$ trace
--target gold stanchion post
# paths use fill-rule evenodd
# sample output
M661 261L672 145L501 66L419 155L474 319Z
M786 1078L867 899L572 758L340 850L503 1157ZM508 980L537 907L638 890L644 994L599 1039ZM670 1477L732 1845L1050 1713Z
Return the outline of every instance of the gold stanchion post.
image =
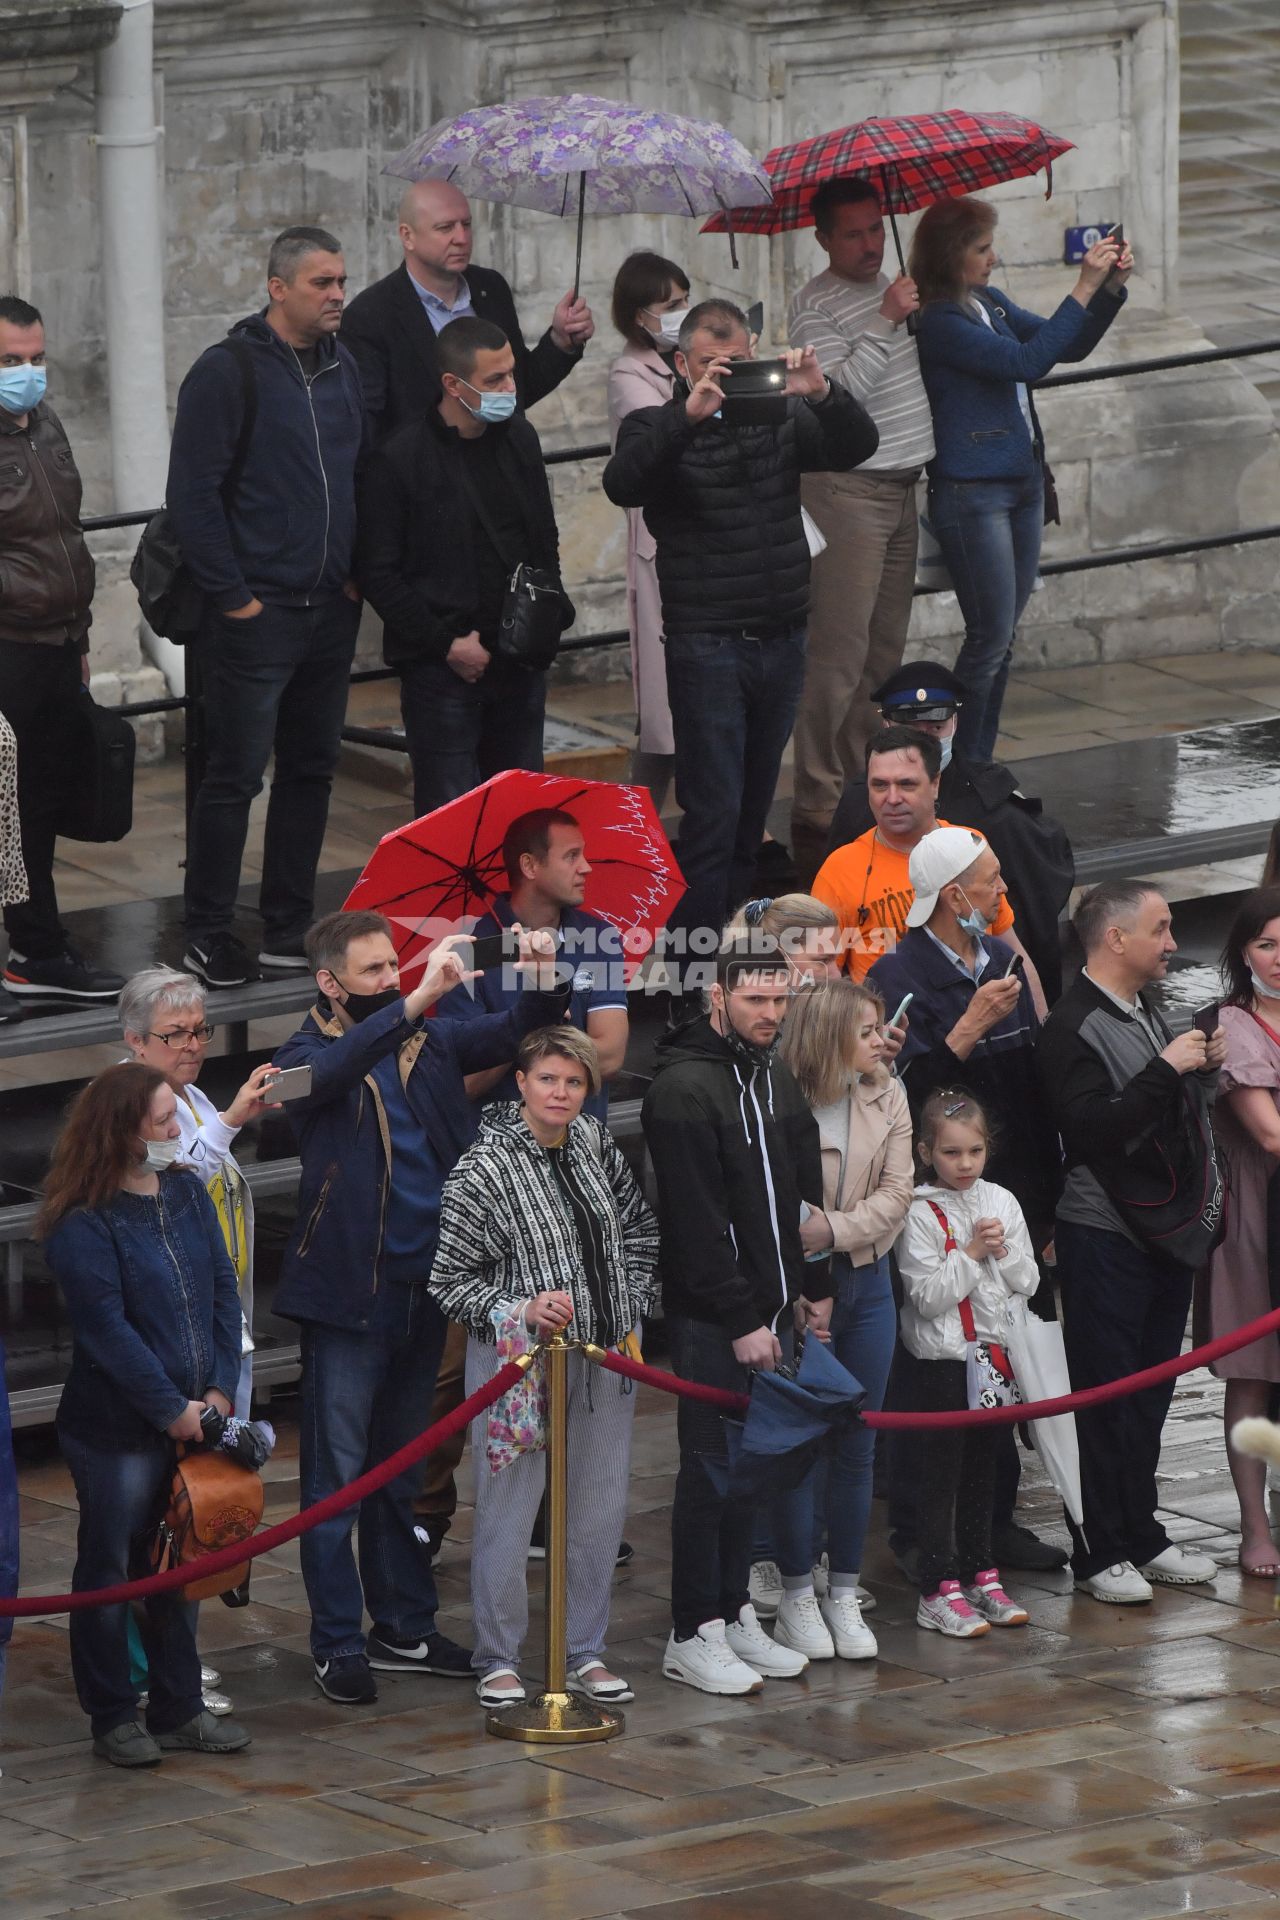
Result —
M570 1347L559 1332L545 1344L548 1410L545 1539L545 1689L533 1699L489 1710L486 1730L494 1736L533 1743L564 1744L607 1740L624 1730L624 1715L615 1708L608 1708L566 1689L567 1573L567 1370Z

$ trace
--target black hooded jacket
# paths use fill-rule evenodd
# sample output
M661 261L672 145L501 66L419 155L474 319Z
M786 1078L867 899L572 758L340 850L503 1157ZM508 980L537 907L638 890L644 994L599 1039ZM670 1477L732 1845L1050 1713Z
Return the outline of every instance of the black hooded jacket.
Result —
M682 391L666 406L638 409L622 418L615 452L603 475L604 492L617 506L640 507L657 546L656 564L666 633L783 632L803 623L809 608L810 559L802 520L799 481L804 471L847 471L873 455L879 443L878 430L862 406L840 387L816 405L792 396L781 425L730 426L721 418L690 424Z
M660 1267L665 1311L720 1325L732 1340L764 1326L776 1328L789 1304L802 1293L815 1300L831 1297L829 1263L805 1265L799 1237L800 1201L824 1205L818 1127L790 1071L777 1060L757 1062L718 1034L705 1016L678 1029L658 1044L655 1076L643 1104L642 1124L657 1183L661 1240Z

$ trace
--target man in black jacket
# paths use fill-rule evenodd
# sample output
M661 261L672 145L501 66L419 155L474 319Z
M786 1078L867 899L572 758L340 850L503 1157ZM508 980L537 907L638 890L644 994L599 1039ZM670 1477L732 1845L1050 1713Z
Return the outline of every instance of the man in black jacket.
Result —
M53 872L59 821L65 800L68 771L77 751L77 719L87 664L95 568L80 525L81 481L63 425L44 398L47 382L44 325L39 311L13 295L0 299L0 707L16 738L18 814L28 891L24 898L20 873L6 872L4 922L11 944L4 988L0 988L0 1024L21 1018L20 1000L93 1003L116 997L123 979L85 962L69 945L59 914Z
M685 1380L744 1393L752 1370L772 1371L791 1347L795 1322L825 1330L831 1309L829 1265L806 1266L799 1236L801 1202L823 1204L817 1124L787 1068L774 1058L774 1046L790 995L788 964L774 940L758 933L726 935L717 957L709 1014L679 1027L659 1044L656 1074L644 1101L642 1123L657 1182L664 1309L675 1370ZM672 1632L664 1657L664 1675L716 1695L755 1692L765 1677L794 1677L808 1664L805 1656L770 1639L759 1626L748 1593L755 1504L728 1493L728 1458L722 1417L714 1408L681 1398L678 1408L679 1467L672 1513Z
M1058 921L1075 883L1074 857L1066 832L1058 821L1044 812L1040 799L1025 792L1018 776L1000 762L978 768L953 748L959 712L967 690L951 669L935 662L914 660L899 667L872 694L886 725L906 725L936 738L943 758L936 805L938 814L952 823L979 829L997 855L1022 943L1036 968L1047 1004L1052 1005L1063 991ZM874 824L864 774L848 781L832 823L827 852L861 837Z
M276 237L267 264L268 305L199 357L181 385L172 439L166 501L185 564L207 601L207 615L196 645L204 686L207 762L189 828L185 894L186 966L212 987L234 986L254 976L250 956L231 931L250 809L274 750L275 763L266 823L260 898L264 967L305 972L304 935L314 916L314 888L340 743L360 609L352 574L355 528L355 472L366 425L357 367L336 338L344 300L345 270L339 241L323 229L297 226Z
M443 393L419 420L400 429L371 456L359 486L358 567L362 588L384 622L384 655L401 672L401 705L414 777L414 807L420 817L508 767L541 771L546 674L496 655L497 635L508 580L518 561L559 574L558 534L538 435L516 410L515 353L504 333L489 321L468 317L451 322L437 342ZM566 600L565 625L574 616Z
M732 303L712 299L690 310L681 328L674 366L686 387L662 407L640 409L624 417L602 484L616 505L642 508L655 542L665 636L668 689L674 724L677 795L682 808L680 858L688 889L671 922L676 929L719 928L750 884L803 683L810 563L799 498L802 472L852 469L876 450L879 435L868 414L848 392L825 379L812 348L788 351L785 411L777 424L736 425L725 403L734 365L753 357L746 317Z
M515 389L522 409L528 409L555 389L574 368L595 328L589 307L583 299L567 293L556 306L550 327L531 351L526 347L509 284L497 271L471 266L472 224L469 202L457 188L442 180L424 180L406 187L399 208L399 234L404 252L402 265L354 298L343 320L342 339L358 361L370 416L379 439L424 416L442 393L436 338L447 324L466 315L485 319L503 330L515 354Z
M1194 1269L1207 1258L1220 1229L1223 1195L1212 1143L1210 1111L1227 1042L1220 1027L1209 1037L1193 1028L1175 1038L1144 990L1164 977L1175 948L1168 905L1156 889L1141 880L1103 883L1084 895L1073 921L1085 953L1085 968L1050 1014L1037 1045L1037 1065L1048 1105L1062 1137L1068 1171L1057 1213L1056 1247L1072 1386L1079 1390L1129 1375L1177 1356L1186 1327ZM1084 1525L1072 1526L1075 1585L1105 1603L1138 1604L1152 1599L1151 1582L1185 1585L1210 1581L1218 1570L1210 1557L1174 1546L1156 1515L1161 1432L1174 1393L1172 1381L1077 1413Z

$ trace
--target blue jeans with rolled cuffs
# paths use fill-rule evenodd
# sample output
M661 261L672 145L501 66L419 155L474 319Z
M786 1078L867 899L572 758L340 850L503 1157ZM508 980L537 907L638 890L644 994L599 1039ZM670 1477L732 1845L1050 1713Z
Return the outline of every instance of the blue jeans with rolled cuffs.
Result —
M967 690L955 737L956 749L976 764L987 765L993 759L1017 627L1032 591L1038 570L1043 524L1044 496L1042 469L1037 462L1032 474L1021 480L936 480L929 485L928 519L947 566L965 623L965 636L954 671Z
M855 1422L842 1429L830 1451L822 1456L801 1486L779 1500L775 1518L776 1560L783 1577L807 1577L825 1548L831 1574L853 1574L860 1571L871 1507L875 1431ZM843 1254L833 1260L834 1299L830 1351L866 1390L865 1410L876 1411L882 1406L894 1349L897 1318L887 1257L856 1269Z

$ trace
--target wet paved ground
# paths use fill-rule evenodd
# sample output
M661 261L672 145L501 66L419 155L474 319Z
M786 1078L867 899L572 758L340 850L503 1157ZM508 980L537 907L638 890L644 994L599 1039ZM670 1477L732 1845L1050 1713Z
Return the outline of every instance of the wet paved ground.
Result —
M642 1390L629 1532L638 1552L617 1580L610 1656L637 1688L623 1739L578 1751L523 1748L487 1737L469 1683L382 1676L377 1707L344 1711L312 1687L296 1547L260 1561L248 1611L203 1606L201 1640L255 1739L250 1753L223 1760L171 1755L154 1773L126 1776L92 1759L68 1675L64 1621L18 1626L0 1742L0 1908L5 1920L39 1920L89 1907L143 1920L241 1920L273 1913L344 1920L440 1920L460 1912L496 1920L574 1920L655 1912L676 1920L846 1920L908 1914L939 1920L990 1914L1140 1920L1173 1913L1280 1914L1280 1634L1268 1585L1235 1571L1234 1501L1222 1458L1218 1388L1200 1374L1179 1394L1162 1461L1161 1496L1174 1538L1202 1543L1224 1566L1213 1588L1159 1592L1150 1608L1118 1609L1071 1595L1066 1575L1010 1578L1032 1611L1032 1626L963 1646L916 1629L914 1603L877 1537L867 1562L882 1658L873 1664L821 1663L799 1682L770 1682L758 1701L716 1700L662 1680L674 1426L670 1399ZM30 1589L63 1588L70 1570L75 1507L65 1472L52 1457L23 1472L25 1576ZM466 1510L442 1560L443 1624L461 1639L466 1633ZM269 1489L269 1519L296 1507L295 1429L286 1419ZM1031 1464L1026 1514L1057 1535L1059 1510Z

